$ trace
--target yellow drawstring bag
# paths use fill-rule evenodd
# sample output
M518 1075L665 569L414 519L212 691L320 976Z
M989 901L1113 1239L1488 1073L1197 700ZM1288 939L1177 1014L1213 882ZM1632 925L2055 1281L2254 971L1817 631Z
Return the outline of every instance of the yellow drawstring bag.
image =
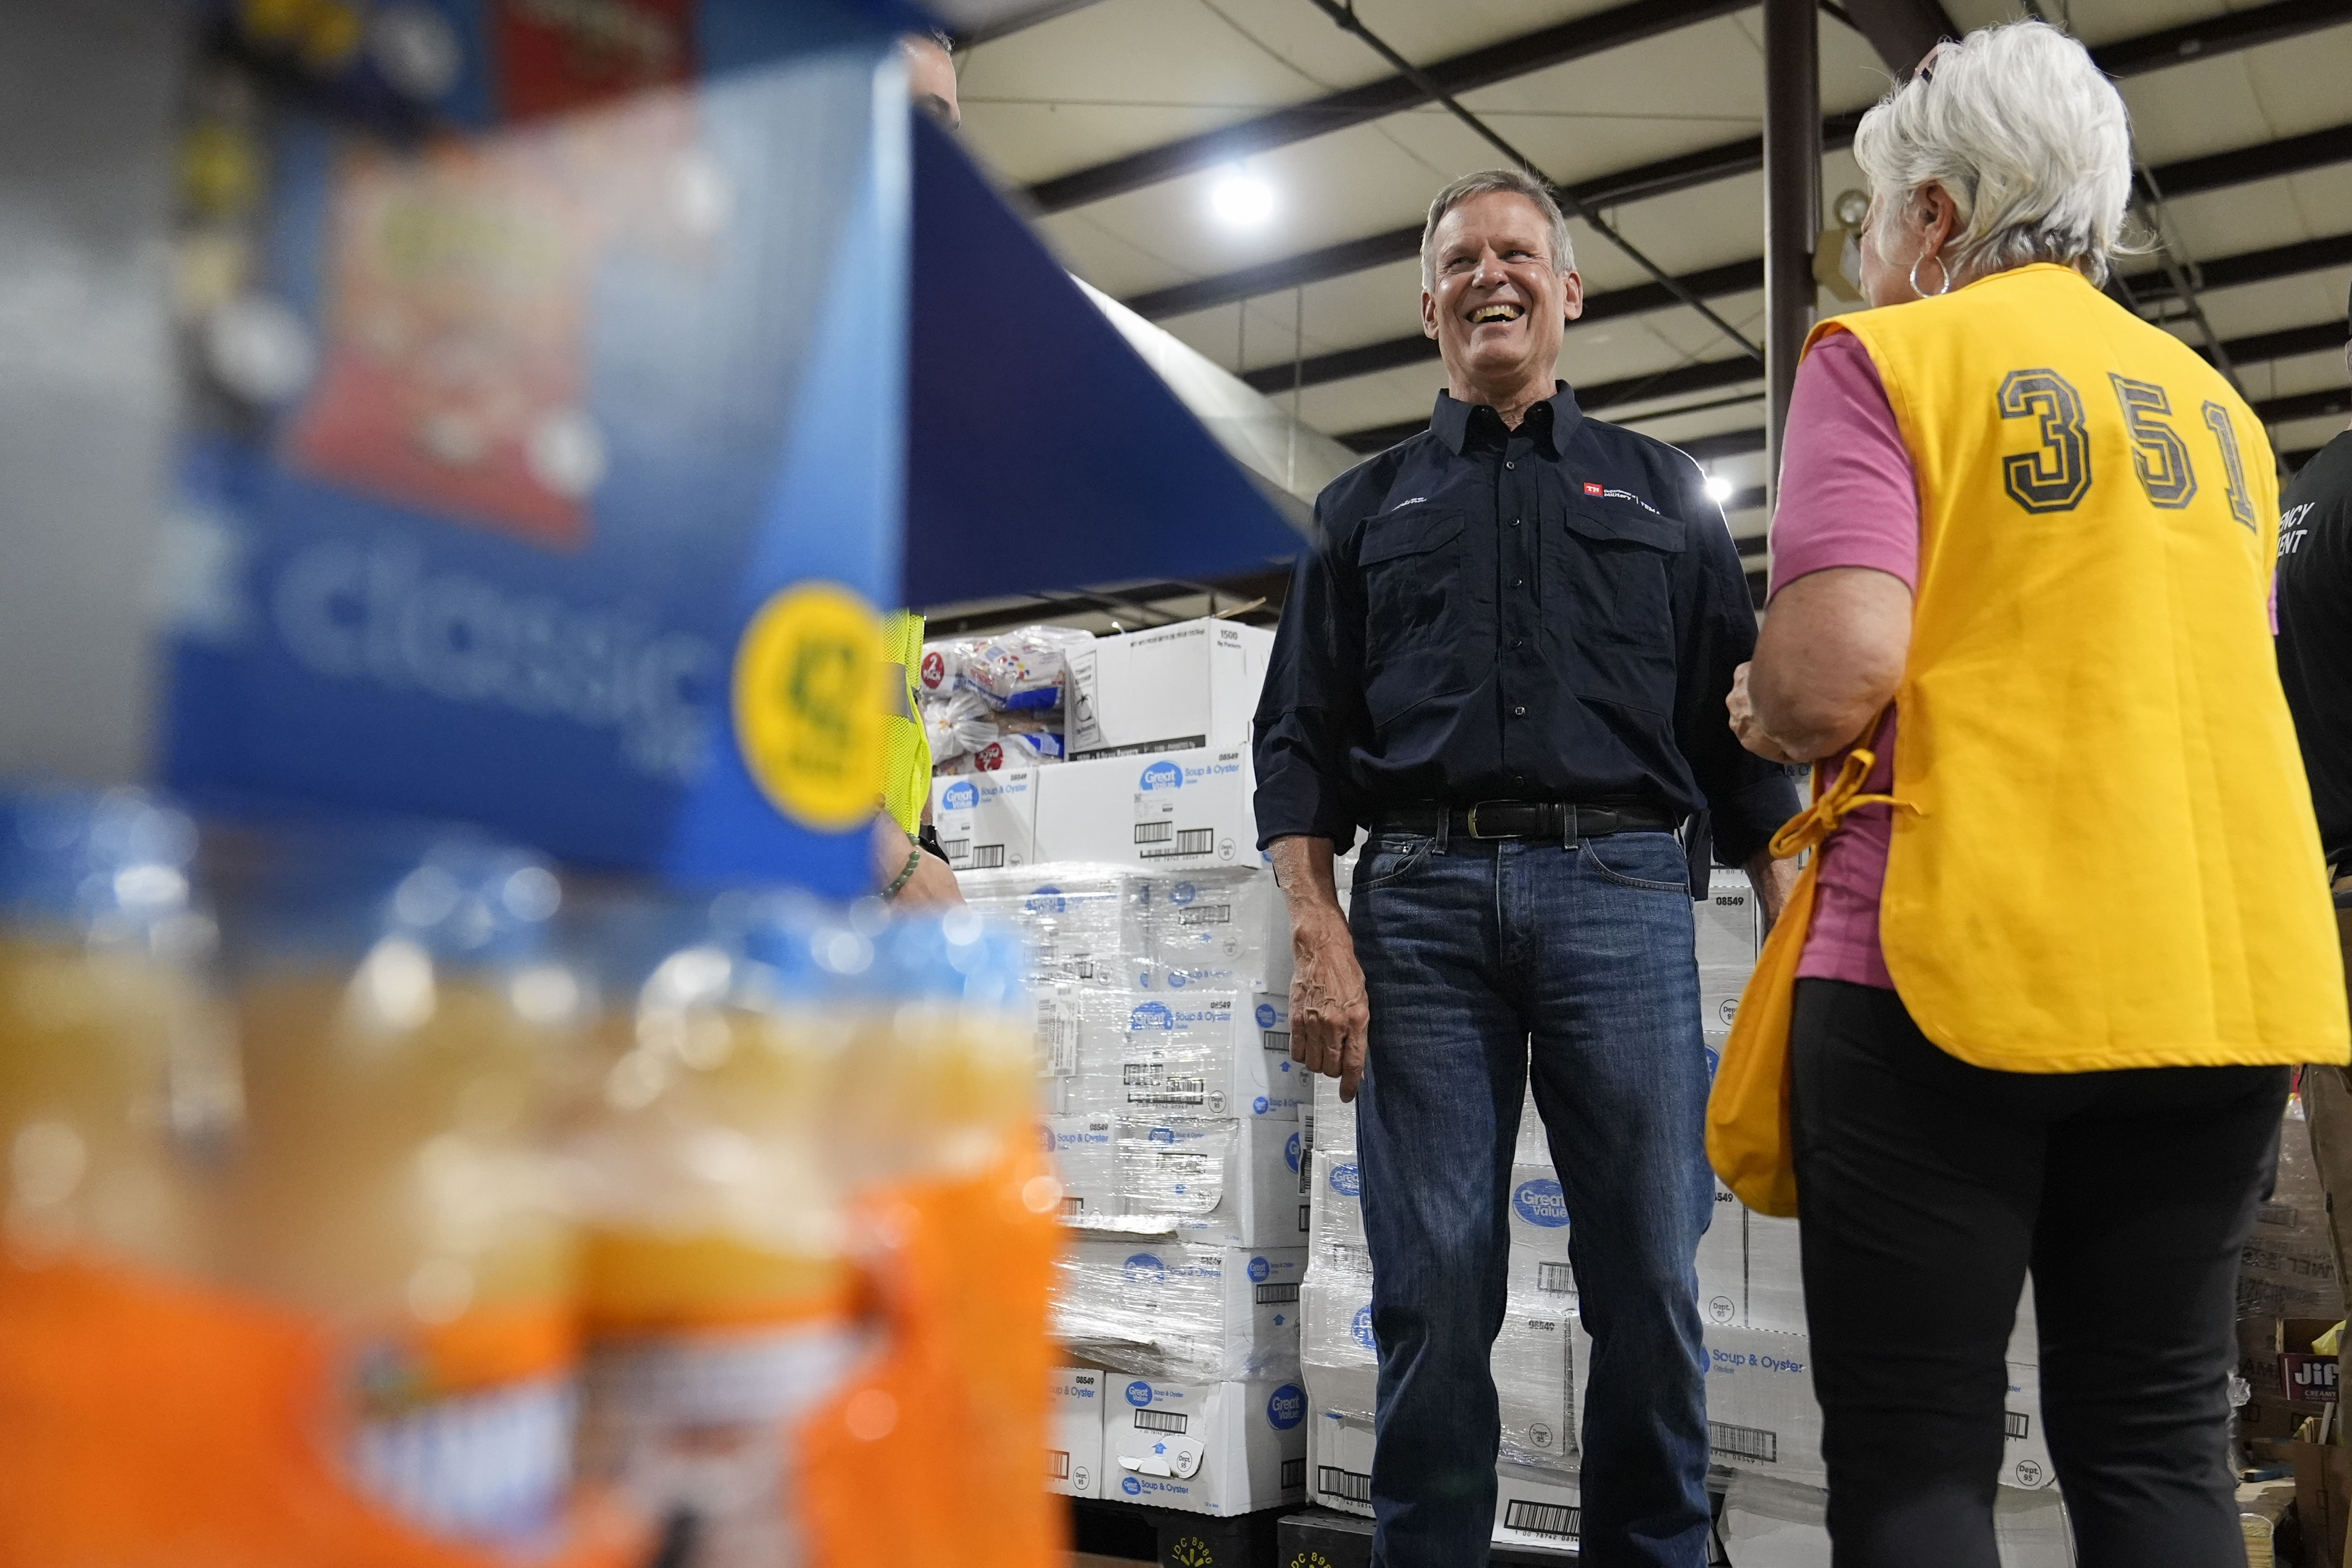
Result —
M1803 870L1763 948L1741 1000L1710 1091L1706 1132L1708 1158L1717 1175L1749 1209L1773 1217L1795 1218L1799 1208L1790 1117L1791 1070L1790 1029L1796 973L1811 922L1820 860L1816 853ZM1835 780L1824 787L1816 771L1812 804L1775 835L1769 850L1776 858L1819 848L1852 810L1869 804L1895 804L1892 795L1860 793L1877 758L1869 749L1850 751Z

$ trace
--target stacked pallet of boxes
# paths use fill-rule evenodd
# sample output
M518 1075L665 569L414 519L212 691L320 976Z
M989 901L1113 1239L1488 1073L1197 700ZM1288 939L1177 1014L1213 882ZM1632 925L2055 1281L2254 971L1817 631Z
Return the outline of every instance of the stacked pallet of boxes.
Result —
M1070 1237L1056 1289L1055 1327L1071 1362L1054 1374L1056 1430L1047 1484L1059 1491L1223 1517L1297 1502L1303 1497L1305 1395L1297 1381L1298 1300L1306 1259L1301 1075L1287 1056L1288 929L1270 871L1255 847L1246 736L1271 637L1258 629L1209 620L1094 642L1071 658L1068 698L1073 761L1046 770L940 780L933 797L943 842L965 852L967 900L1016 922L1034 943L1045 1137L1057 1160Z

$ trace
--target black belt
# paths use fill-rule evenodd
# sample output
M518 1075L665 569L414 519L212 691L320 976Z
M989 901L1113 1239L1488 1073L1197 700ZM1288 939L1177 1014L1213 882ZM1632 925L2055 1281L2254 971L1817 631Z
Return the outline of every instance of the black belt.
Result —
M1658 807L1636 805L1579 805L1562 802L1489 801L1467 807L1444 807L1431 802L1381 809L1371 823L1372 831L1402 833L1474 840L1529 839L1566 842L1635 831L1675 831L1680 820Z

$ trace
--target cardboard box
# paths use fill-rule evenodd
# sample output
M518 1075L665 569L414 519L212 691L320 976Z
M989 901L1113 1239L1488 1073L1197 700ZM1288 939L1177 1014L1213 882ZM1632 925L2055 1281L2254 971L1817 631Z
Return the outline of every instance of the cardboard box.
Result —
M1133 868L1115 865L1055 863L959 874L961 894L973 909L1013 923L1032 945L1035 974L1045 983L1087 987L1129 985L1132 967L1149 959L1149 948Z
M1522 1108L1514 1144L1514 1165L1549 1165L1553 1161L1548 1134L1531 1089L1523 1096Z
M1810 1345L1804 1336L1748 1328L1707 1326L1706 1332L1708 1369L1706 1394L1713 1461L1719 1466L1822 1485L1827 1479L1821 1457L1822 1414L1811 1390Z
M1118 1152L1118 1126L1116 1119L1105 1113L1073 1115L1050 1115L1044 1119L1044 1142L1063 1190L1061 1215L1067 1222L1122 1214Z
M1370 1408L1360 1412L1326 1404L1318 1386L1336 1375L1309 1368L1307 1374L1310 1411L1307 1479L1310 1503L1362 1517L1373 1517L1370 1472L1376 1442Z
M1748 877L1742 872L1717 870L1712 876L1708 900L1695 906L1695 952L1699 977L1701 1021L1705 1030L1727 1033L1760 948L1761 928L1759 907Z
M1102 1497L1104 1398L1105 1373L1097 1368L1054 1368L1049 1374L1047 1429L1047 1490L1062 1495L1089 1498Z
M2305 1352L2314 1339L2334 1325L2332 1320L2280 1318L2241 1319L2237 1326L2240 1357L2237 1369L2249 1386L2250 1399L2238 1412L2239 1430L2243 1439L2294 1439L2305 1420L2324 1415L2328 1407L2323 1403L2296 1401L2286 1396L2289 1387L2281 1363L2288 1346Z
M1319 1257L1328 1247L1340 1247L1360 1255L1366 1247L1361 1214L1361 1168L1354 1153L1318 1152L1310 1162L1310 1249Z
M1377 1370L1377 1345L1371 1321L1372 1279L1366 1253L1343 1247L1316 1253L1302 1289L1300 1355L1302 1363L1318 1374L1325 1371L1362 1374L1360 1405L1348 1406L1368 1416L1373 1410L1370 1381Z
M1507 1207L1509 1244L1508 1290L1512 1300L1573 1310L1578 1297L1569 1258L1570 1217L1562 1187L1549 1163L1513 1165Z
M1717 1179L1715 1183L1711 1222L1696 1253L1698 1300L1704 1321L1720 1326L1744 1324L1746 1318L1746 1263L1745 1211L1734 1194Z
M1036 811L1035 769L1021 769L934 780L932 785L932 822L951 867L959 872L1021 868L1034 861Z
M1092 646L1070 655L1069 746L1074 759L1205 748L1245 748L1274 638L1271 631L1223 620L1202 619L1096 639Z
M1339 1099L1339 1080L1321 1074L1309 1074L1301 1116L1307 1123L1307 1146L1316 1152L1353 1153L1358 1150L1357 1126L1354 1104ZM1282 1016L1287 1021L1286 1008Z
M2240 1317L2326 1317L2331 1323L2346 1316L2346 1303L2328 1227L2326 1195L2315 1156L2301 1095L2290 1096L2281 1130L2272 1198L2257 1210L2256 1223L2242 1255L2237 1284Z
M1072 1110L1121 1114L1260 1117L1292 1122L1311 1089L1287 1060L1266 1052L1254 1017L1233 993L1186 993L1163 996L1097 991L1077 995L1077 1068Z
M2302 1527L2306 1561L2323 1564L2340 1563L2345 1560L2347 1516L2352 1516L2352 1449L2335 1444L2323 1446L2296 1441L2284 1447L2294 1464L2297 1510Z
M1036 852L1041 861L1092 861L1176 870L1219 867L1258 867L1265 863L1257 847L1249 753L1244 749L1173 751L1151 757L1108 758L1038 770Z
M1308 1242L1309 1204L1302 1178L1302 1136L1297 1122L1252 1117L1235 1120L1166 1119L1152 1121L1116 1121L1118 1212L1129 1217L1160 1215L1171 1220L1175 1237L1191 1245L1244 1247L1298 1247Z
M1539 1309L1516 1304L1508 1310L1489 1358L1500 1409L1502 1460L1525 1471L1564 1480L1573 1476L1578 1450L1574 1332L1577 1321L1573 1312L1564 1308Z
M1140 877L1139 895L1152 967L1145 981L1149 989L1194 989L1279 994L1286 999L1293 969L1287 910L1270 868L1253 860L1248 866Z
M1580 1541L1580 1495L1575 1479L1562 1479L1545 1471L1498 1461L1496 1503L1492 1542L1500 1545L1565 1552L1575 1550Z
M1225 1517L1305 1500L1307 1397L1294 1379L1183 1383L1139 1378L1114 1384L1104 1424L1106 1496L1142 1505Z
M1057 1266L1054 1331L1060 1342L1083 1351L1087 1359L1147 1374L1219 1379L1295 1375L1299 1353L1301 1298L1307 1250L1303 1247L1253 1248L1192 1246L1171 1239L1087 1239L1066 1248Z
M1746 1295L1744 1327L1785 1334L1803 1334L1807 1330L1801 1266L1799 1221L1763 1215L1743 1209Z
M2004 1409L2003 1468L2000 1479L2002 1487L2030 1491L2054 1486L2057 1475L2048 1447L2036 1366L2011 1362L2007 1366L2008 1387Z

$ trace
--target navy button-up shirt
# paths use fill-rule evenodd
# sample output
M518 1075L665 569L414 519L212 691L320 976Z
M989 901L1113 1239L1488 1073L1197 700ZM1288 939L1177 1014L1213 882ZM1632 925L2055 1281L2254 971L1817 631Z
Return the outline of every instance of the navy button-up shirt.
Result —
M1669 445L1583 416L1566 384L1508 431L1494 410L1438 395L1430 428L1336 479L1318 498L1316 543L1298 562L1255 720L1256 814L1261 847L1284 835L1325 836L1343 852L1381 808L1423 801L1466 806L1488 799L1652 804L1682 816L1710 810L1719 859L1744 864L1798 808L1783 770L1744 751L1729 729L1725 704L1735 668L1753 655L1756 623L1736 547L1693 459Z

